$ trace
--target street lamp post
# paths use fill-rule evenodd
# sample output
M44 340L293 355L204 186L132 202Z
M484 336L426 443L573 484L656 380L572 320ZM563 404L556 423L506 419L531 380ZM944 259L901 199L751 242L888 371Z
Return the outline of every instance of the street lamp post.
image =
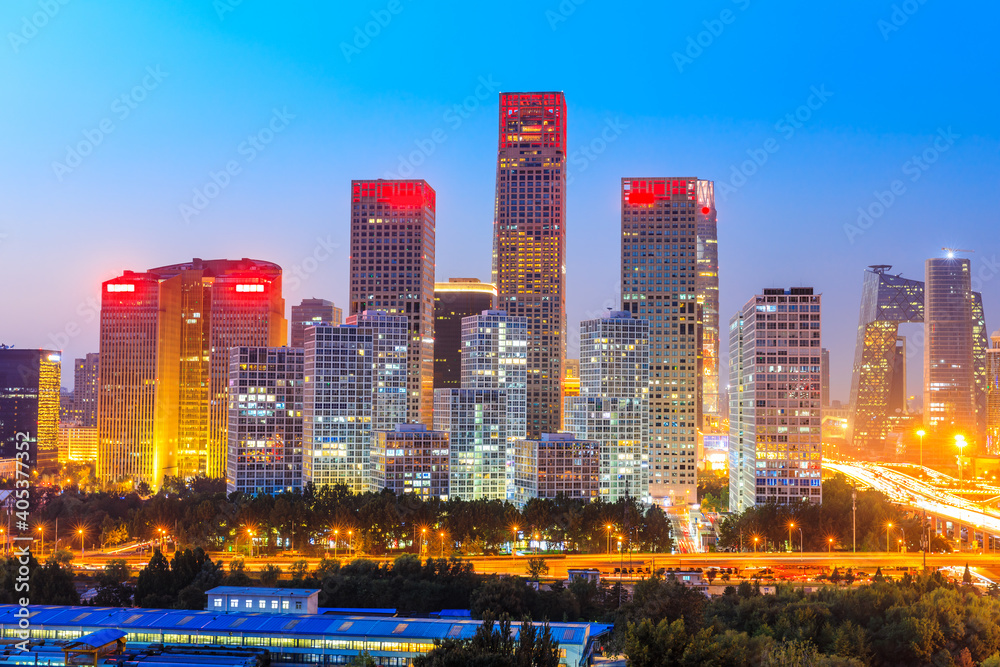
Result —
M927 432L921 429L916 432L919 439L919 460L921 468L921 475L923 472L923 449L922 445L923 439Z
M832 550L833 538L828 538L828 554L832 554Z
M887 554L890 553L890 531L892 527L892 522L888 522L886 527L887 533Z
M349 558L354 558L353 537L353 530L348 530L348 540Z
M540 548L540 534L535 533L535 552L536 556L538 555Z
M513 525L512 530L512 539L511 546L512 564L516 562L516 542L518 527Z
M441 545L441 556L439 556L443 559L445 533L443 531L440 533Z
M44 528L40 524L37 528L37 532L39 533L41 542L40 556L44 558Z
M790 551L794 551L792 540L792 530L795 526L794 522L791 522L788 527L788 542Z
M426 536L427 528L425 527L421 529L421 537L420 548L418 552L418 556L422 554L423 548L426 541Z
M900 553L902 553L902 549L905 544L905 532L904 528L900 525L899 529L902 535L902 539L899 541L900 547Z
M339 529L334 529L334 534L335 560L339 560L338 556L339 538Z
M754 553L756 556L757 552L757 547L759 539L760 538L756 536L755 535L753 539L754 545Z
M83 559L85 555L84 539L84 535L85 535L84 531L81 527L78 531L79 536L80 534L81 544L81 559Z
M612 524L606 524L607 536L607 552L610 556L610 551L611 533L613 528Z

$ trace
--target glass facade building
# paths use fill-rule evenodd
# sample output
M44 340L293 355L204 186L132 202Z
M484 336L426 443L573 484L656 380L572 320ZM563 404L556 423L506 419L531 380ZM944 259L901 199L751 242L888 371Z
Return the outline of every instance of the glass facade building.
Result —
M425 500L436 499L447 501L449 496L450 452L450 438L448 433L428 430L424 424L401 424L393 431L376 431L371 452L371 472L370 491L377 492L386 489L398 495L413 494Z
M39 466L50 467L58 462L61 361L61 353L57 350L31 349L18 349L0 346L0 458L14 460L19 452L25 451L20 443L28 443L29 462L31 469Z
M291 306L291 323L289 345L294 348L304 348L304 332L307 327L322 323L330 324L336 326L342 324L342 309L335 306L333 302L322 299L311 298L302 300L298 305Z
M494 285L471 278L452 278L446 283L436 283L434 293L435 340L434 345L434 388L457 388L461 386L462 319L495 308L496 290Z

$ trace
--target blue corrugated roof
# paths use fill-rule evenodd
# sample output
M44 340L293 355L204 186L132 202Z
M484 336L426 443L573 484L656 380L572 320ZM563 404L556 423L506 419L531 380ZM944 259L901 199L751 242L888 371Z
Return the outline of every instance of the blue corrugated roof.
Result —
M96 649L116 641L125 637L127 633L114 629L103 629L82 636L73 642L76 644L83 644L92 648Z
M317 607L317 613L322 614L335 614L342 615L346 614L357 615L361 615L396 616L397 610L393 608L357 608L335 607Z
M472 637L481 622L473 620L453 619L383 617L356 615L336 616L316 614L297 614L220 613L209 611L192 611L99 607L31 605L31 627L87 629L92 628L111 628L131 632L190 632L239 634L276 633L287 636L357 637L393 640L467 639ZM598 626L606 630L609 626L581 623L549 623L554 639L563 644L584 644ZM17 627L20 619L13 614L21 607L15 605L0 605L0 624L8 628ZM520 623L512 623L516 637Z
M278 588L247 587L229 586L219 586L207 591L206 594L211 595L215 594L222 595L291 596L301 596L308 597L314 594L318 594L320 590L316 589Z

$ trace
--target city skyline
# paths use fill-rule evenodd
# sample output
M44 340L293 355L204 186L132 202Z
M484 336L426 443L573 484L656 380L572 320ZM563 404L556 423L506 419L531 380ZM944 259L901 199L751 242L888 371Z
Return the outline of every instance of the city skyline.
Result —
M23 294L5 293L0 340L21 347L57 347L72 359L97 350L97 286L130 266L160 266L182 257L261 257L284 267L288 302L314 297L347 303L347 181L353 178L422 177L439 191L436 279L458 276L489 278L498 95L506 90L563 90L572 119L568 140L572 181L567 185L567 355L575 356L574 326L617 299L616 270L601 263L614 239L618 179L630 173L694 173L718 183L721 312L725 317L743 301L738 285L813 285L827 296L832 399L847 401L860 281L845 270L884 261L914 279L941 246L973 248L973 278L983 282L988 331L996 330L1000 297L989 286L1000 269L993 260L997 139L989 102L996 97L979 74L997 63L997 54L975 37L991 16L946 48L925 48L959 20L941 8L926 4L903 25L885 30L892 8L850 2L825 12L822 25L840 36L823 39L813 8L794 18L742 1L714 8L650 9L650 25L661 23L654 41L648 26L607 54L579 50L592 30L619 28L621 19L590 3L563 17L557 8L528 7L523 39L549 39L570 51L578 66L554 73L526 67L525 55L493 54L484 45L504 32L487 20L478 39L458 38L472 56L452 65L455 76L435 81L415 74L444 57L435 45L413 46L401 38L415 30L440 30L440 12L406 7L358 54L341 50L384 4L322 9L315 23L337 25L320 40L317 28L245 3L225 13L191 3L168 9L134 8L114 18L95 8L66 7L34 37L5 51L15 77L7 85L18 104L0 113L13 129L4 175L16 196L0 226L0 257L19 275L40 264L71 269L78 279L69 285L57 269L39 276ZM666 64L662 86L639 98L610 73L652 54L655 44ZM754 230L792 230L805 221L827 252L820 263L803 258L797 232L767 249ZM115 129L68 173L52 169L107 116ZM178 209L188 205L233 158L242 170L187 222ZM63 70L53 67L52 53L85 44L99 34L120 45L115 57L78 47L79 59ZM736 17L695 58L685 52L724 8ZM251 163L239 150L247 136L265 130L274 134ZM934 100L917 102L913 92L937 72L948 72ZM37 5L12 2L5 24L14 35ZM780 147L747 177L738 172L771 138ZM769 58L754 60L759 76L747 77L743 54L763 49ZM361 120L385 130L375 138L350 136ZM234 54L259 72L251 81L234 73ZM758 35L773 28L793 37L762 47ZM171 24L164 36L146 41L142 27ZM396 71L390 65L405 47L414 67ZM172 45L196 24L189 51L182 53ZM942 192L963 192L960 212ZM287 243L274 242L274 228L285 229ZM473 8L471 18L491 16L489 8ZM49 301L44 311L31 302L41 294ZM909 393L918 393L921 380L914 372ZM206 90L225 92L218 105ZM972 96L984 104L955 104Z

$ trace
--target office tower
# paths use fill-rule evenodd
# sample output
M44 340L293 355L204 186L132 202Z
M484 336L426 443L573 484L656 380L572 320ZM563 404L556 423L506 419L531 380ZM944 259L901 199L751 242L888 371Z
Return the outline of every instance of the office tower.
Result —
M975 440L978 431L976 423L976 391L973 346L973 309L971 283L971 264L969 260L948 257L928 259L925 264L924 327L925 334L924 357L924 424L932 433L944 429L951 433L962 433L971 444Z
M227 476L227 493L239 492L250 495L273 495L301 490L303 486L304 353L301 348L279 347L255 347L239 346L230 350Z
M311 298L303 300L297 305L291 307L291 328L289 342L289 346L295 348L304 348L304 332L306 327L322 323L338 326L342 323L342 309L336 307L333 302L322 299Z
M59 400L59 421L62 423L78 423L80 419L77 409L75 397L73 392L61 386Z
M433 405L435 235L436 193L424 180L383 180L352 180L351 203L351 257L350 314L376 310L405 317L409 320L407 408L407 421L431 425Z
M285 343L287 331L281 287L281 268L275 264L246 258L239 260L195 260L156 268L143 273L127 271L119 278L105 282L102 290L101 355L99 362L99 477L109 482L144 481L156 488L164 475L224 477L226 473L229 351L234 346L280 346Z
M382 311L366 311L349 317L347 324L337 327L324 324L308 327L305 333L304 459L303 477L317 486L344 484L354 493L364 492L370 484L369 460L373 430L392 430L397 424L405 423L407 402L407 349L409 322L405 316L392 316Z
M964 260L946 259L928 260L927 273L935 272L937 316L943 318L940 333L929 336L925 319L925 283L889 273L892 265L874 265L865 270L852 379L847 439L861 452L869 456L883 455L894 409L890 407L895 386L897 395L901 380L897 375L903 366L899 363L899 325L903 323L924 323L924 356L929 353L932 341L937 355L958 354L959 348L971 349L971 383L974 389L973 399L975 426L965 434L968 443L975 442L985 415L986 371L986 334L981 295L970 291L968 278L962 278ZM953 400L959 393L955 387L956 373L963 376L962 385L971 384L965 370L959 370L966 360L938 356L933 373L936 383L924 397L925 426L930 432L926 443L934 452L937 441L953 442L952 417L942 424L942 410L952 410ZM968 325L947 320L949 310L970 315ZM962 399L964 419L968 419L969 405ZM967 334L972 338L968 343L961 342L956 336ZM924 367L925 386L932 371ZM930 421L933 412L934 431Z
M889 391L887 407L889 416L898 418L907 413L906 388L907 383L906 376L906 337L898 335L892 358L892 378Z
M57 350L33 349L16 349L0 345L0 458L14 460L20 452L28 451L29 457L26 462L29 468L52 468L58 461L58 432L60 405L61 353Z
M825 408L830 406L830 372L829 363L830 357L828 348L822 348L820 356L821 362L821 406Z
M579 359L570 359L568 358L564 360L563 379L562 388L564 397L580 396L580 363Z
M709 428L716 428L726 408L720 404L719 390L720 380L720 337L717 214L714 196L714 181L697 180L695 210L697 249L696 299L701 309L701 353L700 357L701 401L700 426L704 421Z
M97 405L99 370L99 353L89 353L83 358L74 359L74 415L83 427L97 427Z
M461 353L462 319L495 308L496 288L493 284L481 282L473 278L450 278L447 283L436 283L434 291L434 388L458 388L461 384Z
M814 293L812 288L801 287L788 289L767 289L747 302L730 321L730 511L738 512L755 505L773 501L781 504L822 501L821 488L821 296Z
M537 438L542 432L558 432L561 427L561 380L566 338L565 289L566 104L563 94L558 92L501 93L496 184L493 260L493 282L497 285L498 307L513 316L526 317L528 322L528 437Z
M96 461L98 437L96 426L84 426L75 421L70 423L60 423L58 427L58 463L63 464L70 462L79 462L88 463Z
M504 391L507 396L507 435L510 442L525 438L527 417L527 368L528 326L525 318L509 315L503 311L487 310L479 314L462 319L462 333L461 388L466 389L496 389Z
M165 475L176 475L180 357L181 301L181 279L177 277L162 281L157 274L125 271L123 275L102 284L98 410L98 441L97 478L106 483L116 484L144 482L155 490Z
M539 440L518 441L517 447L525 452L527 457L534 461L533 497L553 499L560 495L569 498L590 501L598 498L600 487L601 448L598 440L580 440L570 433L543 434Z
M986 424L986 453L993 456L1000 455L1000 330L991 333L991 346L987 354L987 389L986 394L987 401Z
M668 178L623 178L621 194L622 230L622 294L624 310L650 322L649 491L652 500L667 505L697 503L696 484L697 429L704 400L698 390L712 389L717 403L718 383L717 379L706 381L706 370L698 368L705 338L699 317L715 308L717 332L717 276L702 278L702 301L699 305L698 225L702 224L705 238L705 274L711 273L710 233L715 217L712 183L691 177ZM717 347L708 333L709 348Z
M600 442L600 495L610 502L628 497L643 501L649 498L649 477L648 460L650 368L649 324L647 320L633 318L629 312L614 311L604 318L583 321L580 325L580 396L565 398L565 431L572 432L579 440L591 440ZM692 447L692 464L674 462L673 472L679 475L694 475L693 452Z
M509 440L508 435L507 392L495 389L459 389L435 389L434 430L448 432L450 436L450 476L449 495L450 499L475 500L508 500L508 474L507 467Z
M375 431L371 454L371 470L370 491L377 492L387 489L397 495L411 493L425 500L436 499L447 501L449 497L450 441L448 432L428 431L424 424L401 424L391 431Z

